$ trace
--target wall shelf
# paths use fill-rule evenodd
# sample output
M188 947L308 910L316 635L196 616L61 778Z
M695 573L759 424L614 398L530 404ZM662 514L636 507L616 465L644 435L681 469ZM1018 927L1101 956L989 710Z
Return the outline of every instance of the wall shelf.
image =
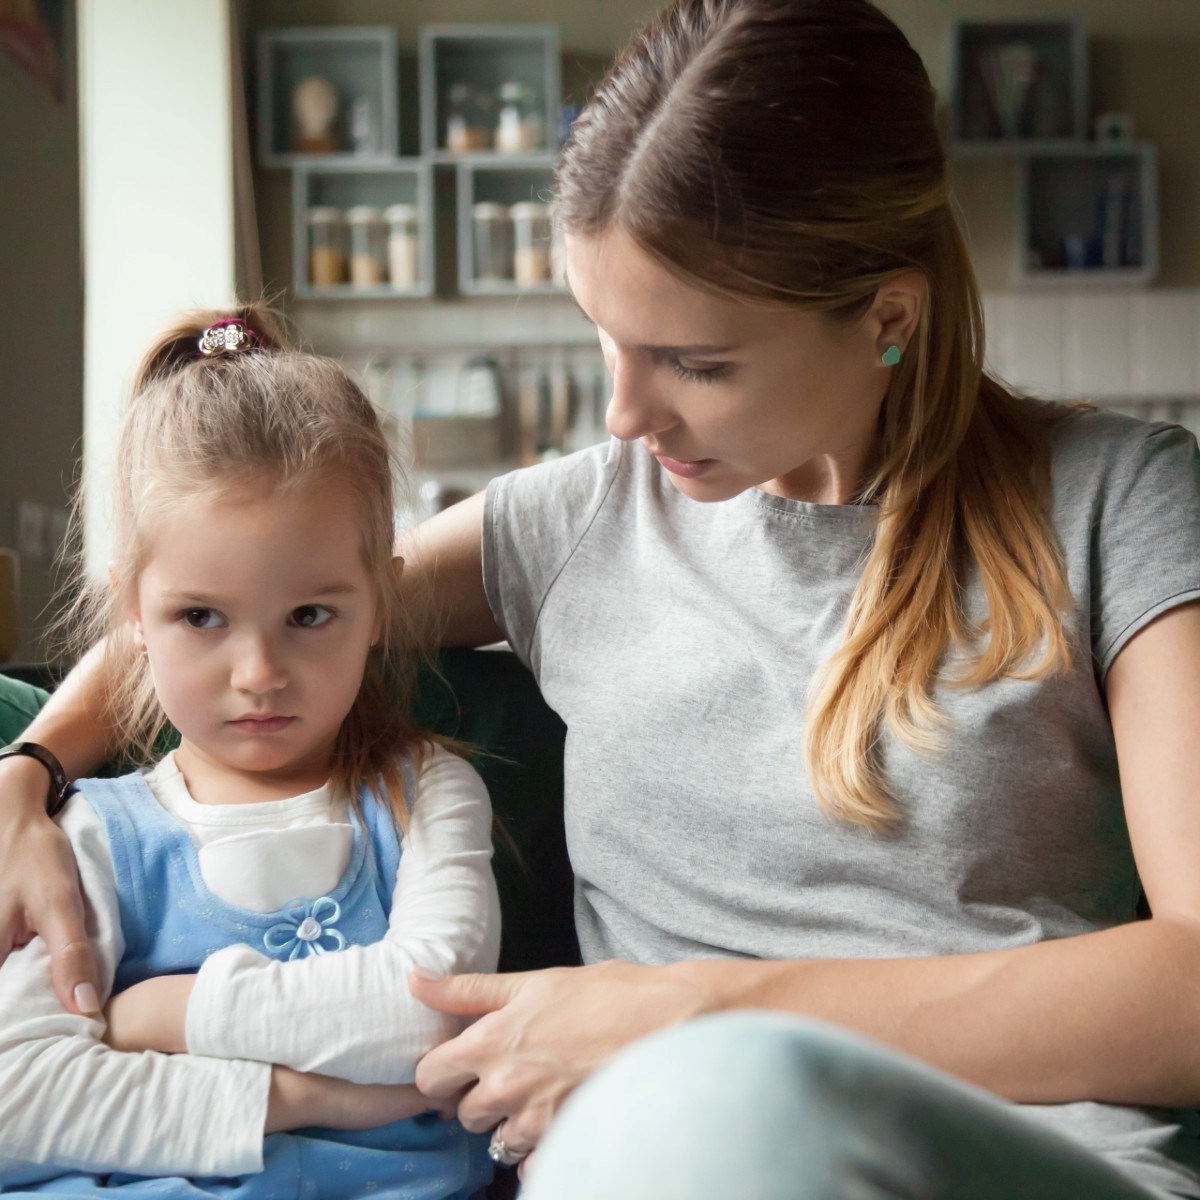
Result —
M1046 18L1019 20L958 20L952 27L951 61L952 115L952 139L958 146L987 145L1019 148L1023 143L1032 148L1049 140L1075 140L1086 136L1088 119L1088 70L1086 25L1081 18Z
M540 145L525 148L551 153L557 148L561 100L561 46L558 26L546 23L498 24L443 24L423 26L419 38L421 152L425 155L453 159L448 132L452 88L465 85L479 102L472 125L492 143L496 135L500 109L499 92L505 83L516 83L526 89L532 113L538 118L541 129ZM480 147L464 148L469 153L477 153Z
M303 299L363 299L427 297L433 294L434 248L431 166L422 159L396 159L387 165L325 164L318 167L297 167L293 173L293 273L296 296ZM358 288L348 283L317 286L311 280L306 212L312 207L330 207L346 210L363 204L383 209L395 204L407 204L418 210L418 281L414 287L396 288L386 284Z
M1021 237L1017 267L1018 278L1027 283L1116 284L1148 284L1157 276L1159 259L1157 209L1157 153L1152 142L1122 144L1082 143L1071 148L1029 154L1022 163Z
M371 161L382 162L395 158L399 145L397 46L394 30L386 27L320 27L263 30L258 40L257 107L258 160L262 166L279 167ZM337 111L330 129L332 146L304 151L291 105L296 85L313 76L331 83L337 95Z

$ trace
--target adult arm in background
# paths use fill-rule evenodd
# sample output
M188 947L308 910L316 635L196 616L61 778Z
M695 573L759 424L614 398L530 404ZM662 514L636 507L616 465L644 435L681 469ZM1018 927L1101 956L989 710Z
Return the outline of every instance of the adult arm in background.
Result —
M423 1111L429 1104L412 1088L367 1088L253 1062L119 1052L103 1044L104 1020L67 1013L58 1003L51 985L49 951L40 937L12 953L0 974L0 1189L68 1170L99 1172L118 1170L150 1175L235 1176L261 1170L264 1134L315 1125L365 1129ZM82 881L85 928L99 973L100 996L108 997L124 946L111 856L102 825L84 799L75 796L61 818Z
M740 1008L772 1009L824 1019L861 1032L1016 1102L1053 1103L1081 1100L1187 1108L1200 1106L1200 1007L1194 1002L1200 970L1200 807L1200 602L1171 609L1134 635L1115 658L1104 683L1116 742L1126 817L1138 869L1154 916L1113 929L996 952L904 959L763 961L711 959L652 968L616 961L585 967L500 976L413 980L413 991L429 1004L480 1018L459 1037L430 1053L417 1069L417 1084L429 1096L443 1097L466 1090L457 1112L468 1129L483 1130L506 1118L505 1141L520 1150L534 1147L567 1093L619 1048L646 1033L701 1014Z
M466 761L439 747L424 762L399 865L386 938L379 942L282 963L246 946L231 946L208 957L198 974L149 980L126 991L111 1004L109 1042L122 1049L147 1049L231 1059L253 1059L366 1084L411 1084L417 1063L427 1051L461 1031L463 1020L420 1004L409 994L408 979L414 968L438 974L494 971L499 955L500 907L491 868L492 834L491 808L483 781Z
M44 815L49 783L45 767L30 758L12 757L0 761L0 964L13 949L39 933L48 949L54 992L67 1012L92 1015L99 1012L99 973L86 932L79 880L70 844L57 825ZM503 637L490 612L483 589L481 538L484 499L481 493L442 513L400 538L396 551L406 558L412 603L429 604L444 645L481 645ZM94 772L119 749L104 715L101 662L102 647L94 647L67 676L21 737L50 748L72 780Z

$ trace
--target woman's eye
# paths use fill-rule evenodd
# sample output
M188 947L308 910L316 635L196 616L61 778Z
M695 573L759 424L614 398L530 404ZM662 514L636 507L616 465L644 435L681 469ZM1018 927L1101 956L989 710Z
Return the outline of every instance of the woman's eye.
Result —
M291 620L294 625L304 628L315 628L323 625L329 621L333 615L332 611L321 605L304 605L292 611Z
M210 629L220 627L224 622L220 614L215 610L208 608L195 608L182 611L180 618L188 627L195 629Z
M689 367L677 359L673 359L670 364L675 375L682 381L709 384L718 382L728 374L729 370L728 364L717 364L707 368Z

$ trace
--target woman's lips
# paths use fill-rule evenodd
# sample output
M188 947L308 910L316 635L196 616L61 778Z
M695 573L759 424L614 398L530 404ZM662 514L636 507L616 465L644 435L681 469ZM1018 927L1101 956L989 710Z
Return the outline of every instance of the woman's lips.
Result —
M716 461L711 459L697 460L680 460L661 455L654 456L664 469L673 474L686 478L694 478L705 472Z
M279 732L288 727L296 718L292 716L272 716L263 718L245 717L229 722L236 728L245 733L254 734L267 734Z

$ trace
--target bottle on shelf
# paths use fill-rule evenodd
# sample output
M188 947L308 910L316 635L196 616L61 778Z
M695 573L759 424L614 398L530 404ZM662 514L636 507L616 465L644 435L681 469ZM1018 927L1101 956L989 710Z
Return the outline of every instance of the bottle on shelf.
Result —
M309 266L309 283L315 287L328 287L343 284L347 277L346 224L342 211L336 207L316 206L308 209L306 213L306 223L308 228Z
M549 282L551 278L551 217L549 205L537 202L521 202L511 206L509 213L514 227L514 279L520 287L530 287Z
M464 81L453 83L448 91L445 148L454 153L466 153L490 149L492 145L492 132L482 97L476 88Z
M360 205L347 210L346 218L350 232L350 284L359 289L379 287L387 278L387 227L380 209L372 206Z
M388 275L392 287L402 291L414 288L419 280L419 221L417 209L409 204L394 204L386 209L383 214L388 226L387 248L388 260Z
M478 202L472 208L475 267L475 280L482 282L499 282L513 279L513 222L509 211L504 205L490 202Z
M536 97L532 88L519 81L508 81L499 86L498 97L500 106L494 146L498 152L506 154L520 154L533 152L542 149L545 143L545 132L543 119L536 106Z

